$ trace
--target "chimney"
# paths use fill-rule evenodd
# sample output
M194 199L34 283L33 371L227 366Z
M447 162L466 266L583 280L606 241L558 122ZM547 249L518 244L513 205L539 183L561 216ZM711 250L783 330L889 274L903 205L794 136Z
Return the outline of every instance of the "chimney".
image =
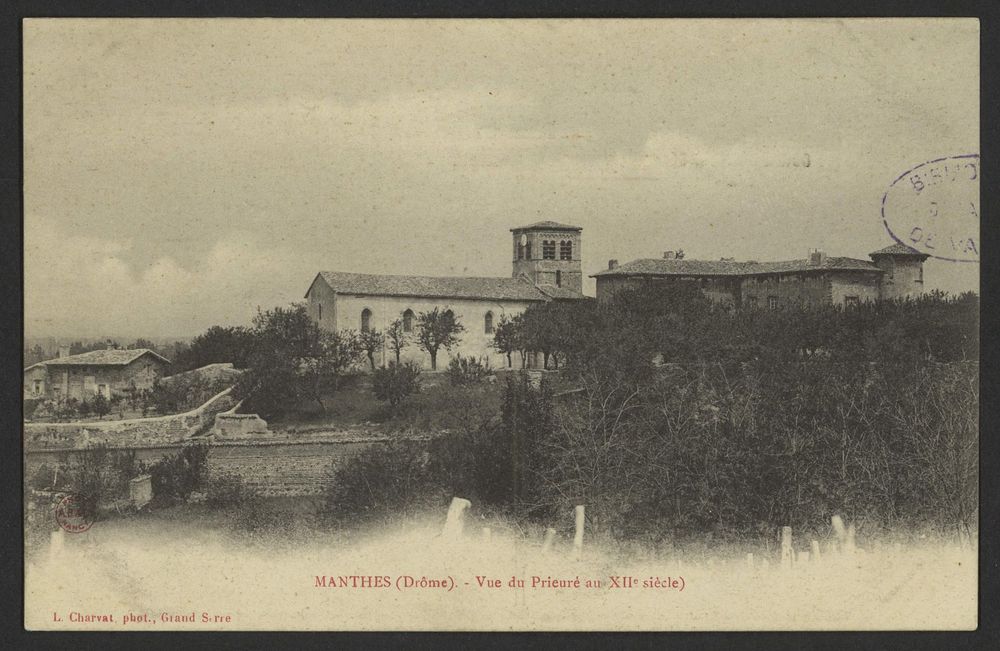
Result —
M826 257L825 252L819 249L814 249L809 252L809 266L821 266L825 263Z
M608 270L612 270L617 269L619 265L618 260L614 259L610 259L608 263Z
M109 350L114 350L117 348L116 347L113 341L109 340L106 343L106 349Z
M59 346L58 351L58 358L62 359L70 355L70 346Z
M674 251L664 251L663 255L663 259L672 260L672 259L676 259L676 252Z

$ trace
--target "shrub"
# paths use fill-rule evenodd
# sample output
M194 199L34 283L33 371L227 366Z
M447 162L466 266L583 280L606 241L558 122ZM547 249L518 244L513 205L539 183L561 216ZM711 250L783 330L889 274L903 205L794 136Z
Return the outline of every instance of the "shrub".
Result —
M423 441L395 441L390 443L376 443L342 465L334 467L325 498L325 515L336 520L352 517L369 517L392 514L398 515L428 504L440 497L440 487L434 483L428 469L428 458Z
M150 468L154 497L157 502L166 503L185 500L202 484L206 470L209 447L204 444L186 445L177 455L166 455Z
M217 509L227 509L243 507L251 501L257 498L256 492L246 485L242 478L232 473L222 473L209 477L206 488L206 503L209 507Z
M377 368L374 372L372 378L372 386L374 394L378 399L388 402L390 406L394 408L400 404L406 397L420 389L420 368L418 364L411 362L400 364L390 363L388 367Z
M448 381L454 386L480 383L493 373L488 358L465 357L461 355L457 355L450 360L447 372Z

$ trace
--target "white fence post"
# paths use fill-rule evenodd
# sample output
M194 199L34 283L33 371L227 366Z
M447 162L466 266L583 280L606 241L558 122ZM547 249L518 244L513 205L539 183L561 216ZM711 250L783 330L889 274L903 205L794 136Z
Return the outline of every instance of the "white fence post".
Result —
M442 537L452 540L456 540L461 536L463 529L463 517L466 510L471 506L471 502L465 498L453 497L448 510L447 519L442 532Z
M781 567L784 569L790 569L793 563L792 534L792 530L790 526L783 526L781 532Z
M577 505L575 508L575 532L573 550L573 556L574 560L579 560L582 556L585 516L585 505Z

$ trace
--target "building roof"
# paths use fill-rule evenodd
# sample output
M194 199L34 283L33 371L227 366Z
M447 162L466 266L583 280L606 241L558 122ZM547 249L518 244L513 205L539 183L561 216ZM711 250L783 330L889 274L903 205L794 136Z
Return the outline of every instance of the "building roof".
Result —
M530 283L516 278L498 277L437 277L394 275L380 275L322 271L318 273L335 293L376 296L400 296L471 299L534 301L545 301L547 296Z
M510 229L512 232L526 230L556 230L577 231L581 231L582 227L559 223L554 221L542 221L527 225Z
M150 354L165 363L170 364L168 360L150 349L138 348L134 349L102 349L65 357L42 361L26 368L25 370L39 366L125 366L145 355Z
M557 300L579 300L588 298L587 296L570 288L562 287L558 287L550 285L538 285L537 289L550 298Z
M869 261L843 257L826 257L821 265L811 264L809 259L768 262L722 260L718 261L678 259L640 259L621 265L614 269L606 269L591 275L590 277L643 275L658 276L739 276L838 270L860 271L882 273L881 269Z
M909 256L925 258L929 258L930 256L904 244L900 243L896 243L871 253L868 256L873 257L882 255L905 256Z

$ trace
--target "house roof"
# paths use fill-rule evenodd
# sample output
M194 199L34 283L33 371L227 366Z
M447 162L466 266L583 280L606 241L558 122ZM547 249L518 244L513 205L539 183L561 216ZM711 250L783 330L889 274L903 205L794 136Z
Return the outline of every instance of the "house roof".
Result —
M904 244L900 243L896 243L871 253L868 256L873 257L882 255L905 256L909 256L925 258L929 258L930 256Z
M150 349L137 348L135 349L102 349L65 357L42 361L26 368L25 370L39 366L125 366L145 355L150 354L168 365L170 361Z
M591 275L593 277L624 275L677 276L736 276L842 270L860 271L882 273L881 269L869 261L843 257L827 257L821 265L812 264L807 259L767 262L746 261L746 262L723 260L718 261L678 259L640 259L621 265L614 269L603 270Z
M577 231L581 231L582 227L575 226L556 222L554 221L542 221L527 225L509 229L513 232L527 230L556 230Z
M538 285L537 289L549 297L556 300L579 300L589 298L583 294L572 289L564 287L558 287L550 285Z
M496 277L438 277L364 274L322 271L318 273L334 292L345 294L377 296L397 296L532 301L545 301L547 296L530 283L516 278Z

